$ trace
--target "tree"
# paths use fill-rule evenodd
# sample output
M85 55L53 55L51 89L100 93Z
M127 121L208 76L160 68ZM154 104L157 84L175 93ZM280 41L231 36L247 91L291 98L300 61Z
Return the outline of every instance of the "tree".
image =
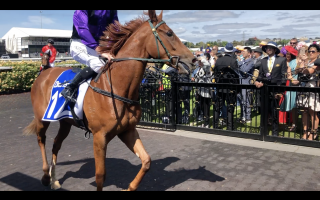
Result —
M232 41L233 46L241 45L243 44L239 41L234 40L233 43Z
M189 48L194 48L196 46L191 42L186 42L184 43L186 47L187 46Z
M225 45L229 42L225 41L222 41L221 44L222 47L227 46Z
M204 47L205 49L206 44L205 43L201 41L202 42L196 43L196 47L198 48L199 47Z
M260 46L258 45L262 42L260 40L256 40L254 44L254 46Z
M246 46L253 46L255 44L256 40L253 38L249 38L245 43Z

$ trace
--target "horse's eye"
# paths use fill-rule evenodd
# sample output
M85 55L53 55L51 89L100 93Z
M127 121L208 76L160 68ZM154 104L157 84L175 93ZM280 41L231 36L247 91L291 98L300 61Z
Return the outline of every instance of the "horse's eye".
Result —
M169 37L173 36L173 32L171 31L169 31L166 33Z

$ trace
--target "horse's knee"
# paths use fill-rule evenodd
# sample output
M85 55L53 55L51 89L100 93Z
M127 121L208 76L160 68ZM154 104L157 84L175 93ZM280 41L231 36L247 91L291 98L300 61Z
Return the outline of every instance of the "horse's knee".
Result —
M151 163L151 159L149 155L144 159L142 161L142 167L143 171L147 172L148 171L149 171Z

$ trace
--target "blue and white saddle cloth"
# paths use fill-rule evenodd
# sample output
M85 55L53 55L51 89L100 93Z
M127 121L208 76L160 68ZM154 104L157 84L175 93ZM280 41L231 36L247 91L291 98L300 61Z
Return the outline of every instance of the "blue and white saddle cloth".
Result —
M56 121L60 120L64 118L73 118L72 114L70 109L69 102L67 103L65 99L61 94L61 91L69 84L70 80L72 80L76 74L77 73L73 72L71 69L63 72L60 75L56 80L52 88L50 99L48 106L44 115L42 119L42 121ZM78 91L77 100L74 109L75 114L80 118L78 119L83 119L83 103L84 97L90 83L91 79L90 77L90 79L80 85ZM67 82L68 80L68 83L64 83Z

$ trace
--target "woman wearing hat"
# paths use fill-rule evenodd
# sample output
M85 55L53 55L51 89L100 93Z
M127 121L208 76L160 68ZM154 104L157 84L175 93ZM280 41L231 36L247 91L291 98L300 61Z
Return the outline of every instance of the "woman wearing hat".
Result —
M282 53L286 56L288 68L287 72L288 76L287 77L290 81L290 85L287 86L295 86L299 85L299 81L297 79L298 74L292 73L294 72L297 65L296 59L298 52L298 51L291 46L286 46L281 49ZM283 102L282 102L280 106L280 110L284 112L284 111L287 112L291 111L293 123L289 129L289 131L295 131L296 129L297 114L296 103L296 92L294 91L286 91L285 97Z
M319 119L316 113L320 111L320 101L319 94L309 92L305 92L303 93L297 93L299 94L298 101L299 106L303 107L305 111L309 111L307 112L303 112L302 118L303 120L303 126L304 134L302 138L305 139L312 140L316 138L319 123ZM314 81L308 81L305 85L305 87L319 87L319 81L316 81L317 77L315 77L317 68L319 69L318 65L317 67L315 60L319 59L320 50L319 46L315 44L311 44L308 48L309 58L304 61L306 62L301 62L299 70L301 71L302 69L302 73L311 75L310 76L310 80L315 79ZM307 132L308 128L309 128L308 123L311 117L311 132ZM308 113L310 116L310 118L308 117Z

